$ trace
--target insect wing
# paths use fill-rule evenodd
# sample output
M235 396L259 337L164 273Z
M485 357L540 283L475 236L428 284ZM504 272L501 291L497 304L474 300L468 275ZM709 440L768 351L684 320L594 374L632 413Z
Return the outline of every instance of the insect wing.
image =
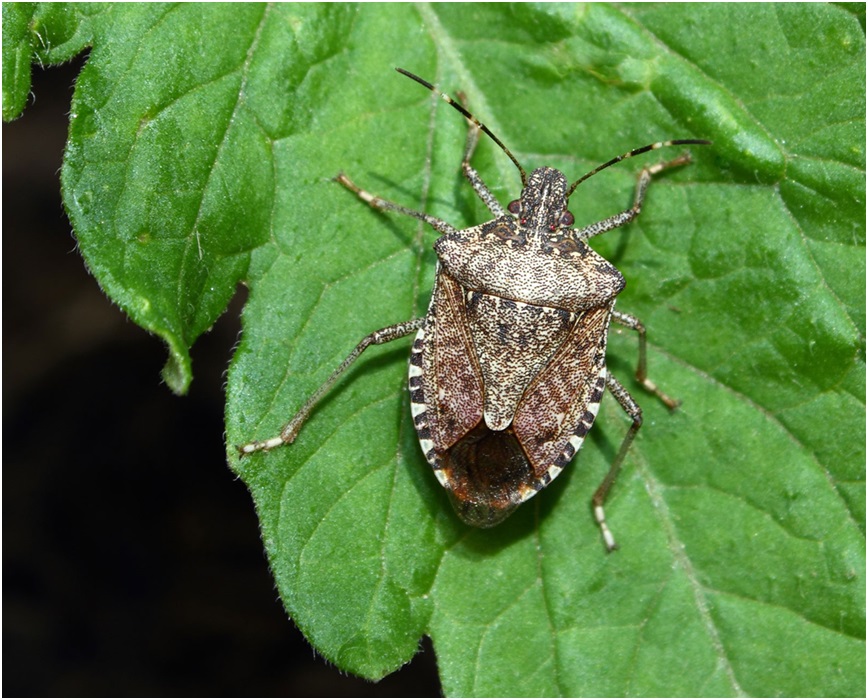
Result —
M444 453L477 425L483 418L483 391L481 375L467 323L463 289L456 281L439 268L425 328L419 333L411 355L410 388L417 431L421 440L427 440L430 444L422 443L426 457L435 469L440 466L436 453Z
M552 359L529 386L517 409L513 425L516 437L529 458L539 482L537 491L547 485L562 469L578 451L597 414L606 383L605 356L608 326L614 301L608 305L588 310L579 314L570 335Z

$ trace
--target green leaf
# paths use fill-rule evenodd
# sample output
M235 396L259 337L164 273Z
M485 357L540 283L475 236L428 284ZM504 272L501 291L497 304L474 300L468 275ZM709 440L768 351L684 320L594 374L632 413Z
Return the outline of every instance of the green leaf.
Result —
M31 48L28 24L33 8L29 3L13 4L7 3L2 6L2 32L3 54L2 78L3 118L5 122L14 119L23 110L30 86Z
M16 116L27 94L20 77L7 92L7 61L33 50L36 60L53 63L91 45L90 59L76 86L63 180L65 201L87 264L112 299L170 346L167 380L178 391L190 383L189 347L222 311L240 279L250 286L242 339L229 373L227 415L230 462L253 493L272 570L287 610L320 652L344 670L377 679L410 659L424 633L434 640L444 691L450 695L864 695L865 668L865 359L865 41L859 17L845 8L822 5L464 5L4 6L4 119ZM656 179L638 222L592 242L628 279L617 308L638 315L649 329L649 374L684 405L672 415L631 380L637 345L632 333L612 334L608 365L643 406L645 421L607 505L607 517L623 549L607 557L589 509L590 497L611 462L629 422L608 396L584 449L561 477L497 529L478 531L459 523L418 448L405 389L410 339L368 350L319 405L293 446L238 460L231 445L273 436L365 334L424 313L434 278L433 231L409 218L376 214L330 179L341 170L372 192L464 227L488 218L458 170L466 125L447 105L390 69L396 64L468 99L467 103L528 168L550 164L573 178L633 147L668 138L710 137L713 148L693 148L694 164ZM628 207L640 163L630 160L588 180L570 200L579 226ZM491 142L483 141L473 163L503 204L518 195L518 174Z

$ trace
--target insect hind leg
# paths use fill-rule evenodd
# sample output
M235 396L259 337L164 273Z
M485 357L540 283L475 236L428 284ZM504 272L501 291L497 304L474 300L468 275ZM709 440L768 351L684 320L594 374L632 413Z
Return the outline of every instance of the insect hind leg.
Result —
M618 452L612 463L609 471L593 495L592 502L594 516L600 528L607 550L611 552L618 548L614 537L605 520L604 505L607 497L620 471L626 455L643 421L642 410L626 389L611 374L607 374L606 379L607 387L614 397L631 418L633 422L622 442Z
M239 456L242 457L260 451L265 451L294 442L302 427L315 407L342 375L369 346L384 344L403 337L422 327L427 319L422 317L380 329L364 337L354 349L332 373L328 379L312 394L289 422L284 426L279 435L273 437L244 444L238 447Z

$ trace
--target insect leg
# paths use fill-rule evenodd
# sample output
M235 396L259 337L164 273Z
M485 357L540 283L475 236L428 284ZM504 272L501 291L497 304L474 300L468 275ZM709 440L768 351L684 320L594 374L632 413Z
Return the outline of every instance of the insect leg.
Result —
M631 418L633 422L622 443L609 471L595 492L592 501L594 516L601 530L606 548L610 552L617 548L617 544L605 521L604 504L607 496L620 471L624 459L642 423L642 410L629 393L611 374L607 374L606 381L607 387L618 402Z
M478 142L480 128L473 121L468 120L469 128L461 167L464 174L476 193L492 214L496 217L506 216L506 212L485 184L476 170L469 164Z
M658 397L670 410L675 410L681 402L670 397L658 388L656 384L647 377L646 340L646 330L644 324L637 318L628 314L613 310L611 319L619 324L637 332L639 339L639 359L635 378L642 384L644 388Z
M428 224L440 233L445 234L456 233L456 229L448 223L430 215L410 209L396 203L378 197L360 188L343 173L340 173L333 179L354 193L373 208L380 211L394 211L420 220Z
M424 317L404 322L375 331L364 338L331 375L309 398L292 419L287 423L278 436L263 440L250 442L238 448L241 456L291 443L295 440L301 428L315 406L331 388L337 380L362 353L368 346L387 343L405 336L421 328L425 321Z
M634 202L631 208L581 229L576 229L573 235L580 240L585 240L622 226L630 222L639 215L648 186L653 176L667 169L691 163L691 155L686 152L677 158L645 167L639 174Z
M523 188L527 183L527 176L522 166L508 148L503 143L486 125L481 122L463 106L464 96L460 96L462 102L457 102L447 95L441 92L433 85L427 81L401 68L395 68L398 72L410 78L436 94L464 116L470 123L490 137L510 159L519 171ZM652 150L649 146L647 150Z

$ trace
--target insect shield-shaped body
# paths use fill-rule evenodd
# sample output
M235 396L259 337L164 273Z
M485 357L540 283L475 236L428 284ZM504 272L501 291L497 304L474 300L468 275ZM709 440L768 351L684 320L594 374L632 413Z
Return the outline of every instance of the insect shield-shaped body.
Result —
M533 171L518 203L509 208L517 214L499 217L485 224L442 236L434 245L440 262L425 326L419 331L410 359L410 386L413 414L422 448L462 519L474 526L490 527L504 520L518 505L548 485L577 452L596 415L606 384L605 356L607 331L616 295L624 288L624 280L618 270L570 233L571 216L567 210L565 175L550 167Z
M392 211L424 221L442 234L434 246L439 260L432 299L426 316L383 328L365 337L317 391L312 394L278 436L240 446L242 456L293 442L316 404L369 345L385 343L417 331L410 359L409 384L412 412L421 447L441 484L445 487L459 516L470 525L487 528L503 521L516 507L548 485L574 456L595 419L606 387L633 420L614 461L592 499L594 513L609 551L617 547L605 521L603 504L642 420L641 410L623 386L607 372L605 358L608 326L612 320L639 333L638 381L672 409L678 404L646 377L645 328L638 319L614 310L615 299L625 285L619 271L587 246L587 239L628 223L638 215L651 178L662 170L690 162L689 154L642 169L631 208L577 230L567 205L571 195L584 180L619 161L666 146L709 143L692 139L660 142L629 151L595 168L570 185L561 171L543 166L528 176L515 157L494 134L463 107L419 77L397 70L441 96L471 123L462 165L465 177L494 216L491 221L462 231L432 216L380 198L362 189L342 173L335 179L376 210ZM469 163L481 132L487 134L516 165L522 180L522 196L504 209Z

